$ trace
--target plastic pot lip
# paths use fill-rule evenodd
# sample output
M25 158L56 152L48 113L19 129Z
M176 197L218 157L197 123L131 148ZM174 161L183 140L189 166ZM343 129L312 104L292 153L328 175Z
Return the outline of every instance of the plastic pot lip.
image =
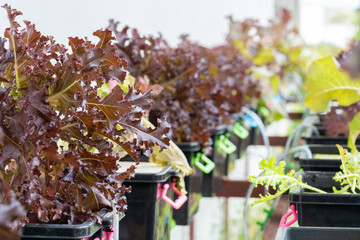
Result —
M324 171L330 172L333 171L340 171L341 161L340 159L324 159L304 158L300 158L298 159L297 160L301 168L305 168L310 169L314 168L321 169Z
M307 226L302 226L300 227L283 227L278 229L277 234L275 239L284 239L288 240L295 239L293 240L300 239L304 239L304 234L306 234L307 238L310 239L313 237L319 236L319 234L329 237L331 233L335 233L340 234L337 232L341 232L341 236L345 237L346 239L346 236L350 236L354 237L354 233L356 237L357 236L360 235L360 228L354 227L323 227L315 226L317 227ZM299 236L299 238L295 237L294 238L291 236ZM320 239L324 239L326 238L322 238ZM331 238L329 239L333 239L335 238Z
M305 189L300 188L299 186L294 188L290 189L289 194L289 202L299 204L311 204L334 205L360 205L360 194L335 194L331 192L332 186L339 187L340 185L332 179L337 172L312 171L304 171L296 174L296 176L301 175L304 182L308 182L309 184L324 190L328 192L328 193L305 192ZM316 179L312 180L314 176Z
M21 236L22 238L43 239L50 239L54 238L61 239L75 239L91 237L96 232L100 230L102 226L94 221L90 219L80 224L62 224L40 223L26 223L23 232Z
M112 227L113 225L113 214L112 212L108 212L107 215L103 216L106 217L102 219L102 223L101 226L104 227ZM124 213L121 215L119 215L119 221L120 221L127 215Z
M289 195L289 202L292 204L297 204L301 205L301 204L324 205L353 205L360 206L360 194L343 194L325 193L327 194L312 192L304 192L304 190L299 187L290 190Z
M214 131L213 134L213 136L218 136L226 133L228 128L226 124L222 124L218 126L217 126Z
M134 178L124 180L124 183L133 183L137 182L154 183L158 183L165 182L171 177L175 177L179 175L180 170L176 169L174 169L171 165L161 166L154 164L156 163L148 162L141 162L137 165L136 165L135 176ZM133 165L136 163L133 162L121 161L120 164L124 170Z
M242 112L237 112L239 113L233 113L231 114L231 118L236 122L242 119L244 115Z
M91 227L96 223L90 220L88 220L83 223L79 224L66 224L68 223L60 224L42 223L26 223L25 226L27 228L47 228L62 229L66 228L68 229L75 228L82 229L86 228Z
M347 144L348 138L349 137L343 136L335 136L337 137L331 136L323 136L321 135L319 136L303 137L307 144L321 144L328 145L343 144ZM356 142L358 144L360 143L360 139L358 138Z
M195 141L193 142L176 142L176 144L182 151L187 152L197 152L201 150L201 146L199 142Z
M335 144L309 144L307 145L312 153L313 154L339 154L339 151ZM340 144L343 148L349 150L348 146L345 144ZM359 145L356 145L359 149L360 147Z
M93 221L94 220L89 219L84 222L79 224L71 224L65 223L61 224L43 223L26 223L25 226L29 228L37 228L43 226L47 227L50 226L54 228L75 228L73 227L80 228L85 228L90 227L97 224ZM111 211L109 212L104 208L99 211L99 212L103 222L109 220L112 222L112 217L113 213ZM125 217L125 213L119 216L119 220L123 219Z
M326 136L320 135L318 136L313 136L307 137L303 137L303 139L308 140L313 140L311 139L318 140L323 140L321 139L330 140L346 140L347 142L348 137L344 136Z

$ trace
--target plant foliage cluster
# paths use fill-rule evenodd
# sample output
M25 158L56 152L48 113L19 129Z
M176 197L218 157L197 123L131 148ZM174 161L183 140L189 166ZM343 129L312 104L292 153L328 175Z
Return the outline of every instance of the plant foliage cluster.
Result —
M326 114L323 118L323 123L326 133L326 135L331 136L349 136L349 125L352 120L357 113L360 112L360 101L355 103L348 106L343 106L331 107L331 110L328 112Z
M336 100L339 103L340 107L332 107L330 112L324 117L324 124L328 134L335 136L339 134L349 135L348 144L352 151L351 153L337 144L341 158L341 170L335 174L334 180L340 182L341 186L340 191L333 187L333 192L339 194L358 193L360 189L360 154L356 148L355 142L360 132L360 119L359 106L360 94L359 65L360 53L359 49L360 43L351 44L350 50L341 53L335 58L330 56L317 60L310 65L307 76L307 81L305 87L307 91L307 95L305 99L305 105L312 110L316 112L323 112L328 110L330 101ZM294 170L288 173L284 172L286 163L282 161L276 166L276 160L273 158L268 161L264 160L259 164L259 168L264 170L261 176L257 177L251 175L249 181L255 184L262 184L267 188L272 187L278 190L275 194L267 194L255 203L271 200L285 192L292 187L297 186L321 193L325 193L318 189L314 188L294 177Z
M141 36L136 29L125 27L121 30L117 30L117 24L112 21L109 27L114 33L116 37L117 56L123 58L128 62L130 72L137 80L137 87L144 91L151 88L158 94L154 98L154 104L149 117L154 124L159 116L165 117L171 126L169 136L173 141L182 142L199 141L208 154L211 150L211 137L216 127L222 124L231 122L231 114L240 112L242 106L254 106L254 101L260 97L258 82L253 79L251 70L252 62L245 59L233 45L229 44L212 48L207 48L191 41L185 36L181 37L181 41L176 47L172 47L161 37Z
M291 20L291 16L289 11L283 9L279 14L277 21L271 21L266 25L260 24L258 20L252 19L246 19L242 21L236 21L230 18L230 31L228 37L228 41L238 48L242 55L253 62L252 70L255 77L261 81L264 87L262 91L263 103L267 108L271 109L272 115L268 117L268 120L278 120L287 114L284 106L281 105L275 96L279 96L288 101L301 101L303 97L303 80L305 77L305 69L307 62L307 58L301 57L304 47L304 43L297 30Z
M268 191L271 186L274 190L278 190L273 194L268 192L265 196L260 194L260 199L253 202L252 205L271 200L283 194L292 188L299 187L318 193L326 194L326 192L303 182L300 175L297 177L294 176L295 170L291 170L290 172L286 172L286 161L280 161L278 165L275 158L271 158L267 161L263 159L259 164L259 169L263 170L262 174L258 177L254 176L249 176L249 181L255 184L255 188L259 184L264 186ZM341 187L338 191L334 186L332 191L336 194L347 194L351 193L356 194L360 191L360 152L350 153L339 145L337 145L341 158L341 171L337 172L336 173L333 179L341 183Z
M99 210L103 208L111 208L113 204L120 213L126 209L125 192L130 191L121 182L134 175L135 166L122 170L118 161L123 150L138 162L136 149L141 146L150 151L155 144L162 149L168 147L169 141L165 136L169 129L168 124L162 120L158 120L158 127L153 129L145 127L141 121L143 114L150 109L153 103L150 90L143 93L128 86L123 91L127 65L126 61L115 54L117 49L113 43L114 38L110 30L99 30L93 33L99 39L96 45L87 40L76 37L69 37L69 50L63 45L59 44L51 37L42 35L31 22L25 21L25 29L16 21L16 17L22 13L4 4L11 25L5 30L5 38L0 38L0 183L1 190L0 207L0 229L7 221L20 217L20 221L47 223L79 223L91 217L96 217ZM100 87L111 80L118 83L107 96L100 97L98 93Z

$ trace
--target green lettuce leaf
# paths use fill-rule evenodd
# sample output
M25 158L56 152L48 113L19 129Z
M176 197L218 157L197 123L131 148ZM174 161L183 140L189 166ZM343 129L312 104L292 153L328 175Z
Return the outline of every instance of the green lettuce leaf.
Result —
M336 65L333 57L329 56L318 60L312 63L309 68L307 76L307 80L305 87L308 93L304 101L305 105L310 109L316 112L323 112L327 110L328 104L331 100L338 100L340 105L347 106L352 104L360 100L360 81L351 80L347 74L339 70Z
M351 149L353 154L357 149L355 143L357 138L360 133L360 113L357 113L352 120L349 125L349 132L348 145Z

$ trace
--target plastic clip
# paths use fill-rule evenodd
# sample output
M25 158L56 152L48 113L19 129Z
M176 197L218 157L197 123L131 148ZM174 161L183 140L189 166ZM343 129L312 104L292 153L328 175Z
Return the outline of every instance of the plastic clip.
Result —
M262 107L259 107L258 111L260 115L263 115L261 116L265 117L269 116L270 112L265 106L260 106Z
M246 128L242 126L240 122L236 122L233 127L232 132L241 139L245 139L249 136L249 132Z
M102 235L103 235L102 240L113 240L114 238L114 233L112 231L110 232L104 232L103 230ZM110 229L113 230L113 227L110 227Z
M202 171L206 174L209 174L215 167L215 163L204 154L202 153L197 153L194 159L194 165L196 166ZM207 165L205 165L201 162L203 162Z
M174 182L171 183L171 188L178 196L178 198L174 201L173 201L169 198L166 195L169 188L170 187L169 184L164 184L162 193L161 194L161 198L166 202L172 207L175 209L179 209L187 200L188 199L186 195L187 194L182 194L175 186L176 183ZM174 190L175 189L177 190Z
M291 225L297 221L298 217L297 218L296 208L294 204L290 206L290 211L284 215L281 219L279 226L279 228L283 227L287 227ZM288 217L291 217L289 216L293 215L293 219L288 222L287 221Z
M217 146L223 151L227 154L229 155L236 151L236 147L226 136L222 135L221 135L218 140L217 142Z

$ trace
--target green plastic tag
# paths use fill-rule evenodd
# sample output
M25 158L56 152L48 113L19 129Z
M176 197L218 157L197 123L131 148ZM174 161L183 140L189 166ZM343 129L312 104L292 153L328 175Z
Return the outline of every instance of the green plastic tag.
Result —
M202 171L206 174L208 174L214 169L215 165L215 163L204 154L202 153L197 153L194 159L194 165L196 166ZM205 164L205 165L202 163L203 161Z
M217 143L217 147L218 147L227 154L231 154L236 151L236 147L226 136L222 135L221 135L218 140Z
M249 131L245 128L238 122L237 121L234 125L233 130L232 130L234 134L238 136L239 138L244 139L248 137L249 135Z
M270 112L265 106L261 106L258 110L260 114L264 117L265 117L269 116Z

